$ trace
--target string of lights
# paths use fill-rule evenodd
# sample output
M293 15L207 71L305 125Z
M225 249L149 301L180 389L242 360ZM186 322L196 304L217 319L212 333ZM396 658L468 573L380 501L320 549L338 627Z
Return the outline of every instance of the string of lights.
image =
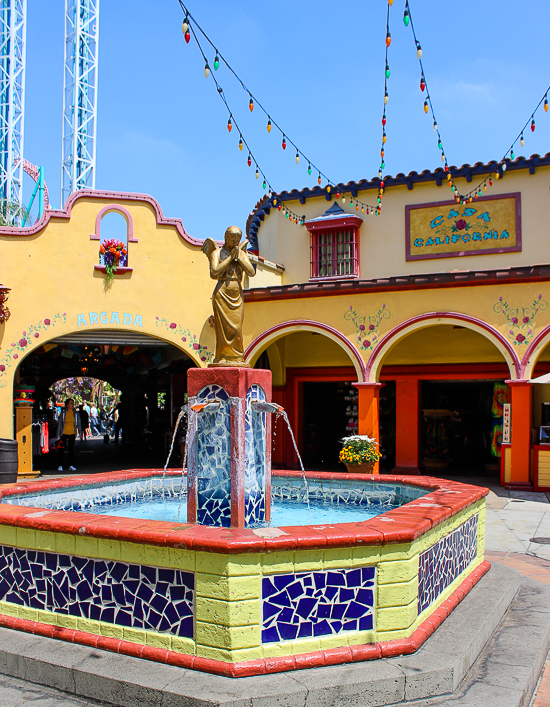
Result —
M178 0L184 16L182 31L187 44L193 35L204 61L204 73L206 78L212 77L218 93L228 112L227 128L230 133L235 128L239 135L239 148L242 152L245 147L248 152L247 162L249 167L254 163L256 179L261 175L263 179L263 189L267 190L274 206L285 213L286 217L292 221L303 225L304 217L297 214L281 203L264 172L261 168L240 128L223 90L212 71L206 54L198 37L198 32L210 46L215 55L212 65L216 73L221 64L225 65L247 94L249 110L252 112L256 106L262 111L267 119L267 132L270 133L274 127L282 137L281 147L285 151L290 144L295 151L295 162L299 163L301 157L308 165L308 176L317 171L317 182L320 187L324 179L326 183L325 188L327 195L334 192L336 199L342 198L342 203L346 203L344 185L336 185L297 145L271 116L262 104L246 85L205 32L182 0ZM376 206L370 205L350 196L350 207L368 214L379 214L381 209L381 195L383 191L383 183L381 183ZM386 68L387 66L387 50L391 41L389 33L389 7L394 0L388 0L387 36L386 41ZM385 129L386 119L384 109L382 154L386 138ZM387 74L385 82L385 106L387 102ZM379 174L381 178L384 164L383 155Z
M507 166L506 162L508 158L513 161L515 159L514 148L518 142L523 148L524 142L524 133L529 127L532 133L535 129L535 114L542 105L545 112L549 111L548 94L550 90L550 85L546 90L529 118L500 161L499 167L491 172L474 187L467 192L461 193L453 181L435 114L425 75L422 59L422 48L415 31L410 5L410 0L405 0L405 6L403 20L406 27L410 25L421 72L420 81L420 88L422 92L426 91L426 98L424 102L424 113L430 112L433 122L433 128L438 140L438 147L447 177L448 183L453 193L453 197L458 203L463 204L471 202L482 195L482 191L486 191L487 186L493 186L493 177L497 180L501 178Z

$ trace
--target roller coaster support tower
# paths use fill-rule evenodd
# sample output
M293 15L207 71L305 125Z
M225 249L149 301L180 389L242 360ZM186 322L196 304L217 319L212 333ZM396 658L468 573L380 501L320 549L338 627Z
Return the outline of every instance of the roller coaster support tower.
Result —
M24 111L26 20L27 0L1 0L0 7L0 174L0 199L12 202L22 203Z
M95 188L96 136L97 111L96 106L97 92L99 31L99 0L65 0L65 61L61 196L63 205L70 194L82 188Z

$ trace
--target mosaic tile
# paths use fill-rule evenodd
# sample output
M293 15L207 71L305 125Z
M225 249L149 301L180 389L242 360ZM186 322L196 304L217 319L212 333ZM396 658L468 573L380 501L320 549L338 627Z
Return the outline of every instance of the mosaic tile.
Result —
M181 477L165 476L164 483L161 475L155 477L133 480L120 481L115 484L109 484L72 487L68 488L48 491L37 494L18 494L3 497L0 502L5 504L45 508L56 510L91 512L97 507L114 506L130 503L166 498L178 498L187 491L186 480L182 481Z
M262 642L267 643L302 638L337 634L345 631L374 630L374 611L375 567L351 569L339 569L327 571L267 576L262 579L262 608L263 612L262 633Z
M345 479L329 480L331 481L308 479L309 499L313 501L320 501L334 505L355 505L394 508L426 495L429 490L403 486L396 484L384 484L349 480ZM289 501L305 501L307 493L301 478L285 478L272 476L272 487L271 494L273 499Z
M202 389L196 397L196 402L221 401L221 406L217 411L201 413L196 416L196 454L195 458L197 486L197 522L204 525L229 527L231 520L231 456L230 452L231 434L231 401L226 391L215 383Z
M419 614L427 608L468 566L475 558L477 554L477 540L478 514L470 518L457 529L440 540L436 544L420 555L419 562L419 576L418 609Z
M266 412L256 413L250 404L254 401L265 401L266 397L262 388L254 383L247 392L245 403L245 527L251 527L265 523L266 463Z
M139 565L0 546L0 600L31 608L50 611L60 614L103 621L121 626L151 630L193 639L195 578L193 573L144 565Z

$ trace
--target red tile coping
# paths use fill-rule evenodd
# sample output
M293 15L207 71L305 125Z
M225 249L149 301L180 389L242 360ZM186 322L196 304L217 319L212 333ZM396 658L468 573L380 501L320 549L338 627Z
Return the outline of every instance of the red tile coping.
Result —
M352 480L378 484L396 483L428 489L430 493L399 508L362 522L292 527L282 526L283 535L264 538L259 530L201 526L185 523L140 520L68 511L51 510L32 507L0 504L0 525L6 525L153 545L229 554L282 550L300 547L315 549L330 547L346 547L358 544L410 543L456 513L488 495L489 489L443 479L424 476L404 476L349 474L318 472L307 472L307 478L319 480ZM0 498L21 493L35 494L45 491L96 486L163 475L162 469L120 471L94 475L93 480L88 476L72 477L47 481L31 481L0 486ZM299 471L278 470L273 477L302 478ZM167 471L168 476L180 475L182 471L172 469Z
M236 663L228 663L117 639L37 622L0 615L0 627L8 628L131 656L229 677L241 677L332 665L394 657L413 653L419 649L479 581L489 570L491 565L487 560L474 569L468 576L446 600L407 638L381 642L320 650L308 653L254 660Z

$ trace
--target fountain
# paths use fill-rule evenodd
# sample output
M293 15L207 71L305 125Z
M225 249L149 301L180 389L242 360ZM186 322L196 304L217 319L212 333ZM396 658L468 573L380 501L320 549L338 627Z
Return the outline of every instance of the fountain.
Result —
M222 250L208 238L203 249L209 258L211 276L218 281L213 297L217 345L215 363L209 368L188 370L188 474L165 470L137 470L0 487L0 626L21 630L193 669L230 676L243 676L392 656L415 651L489 568L483 557L486 489L425 477L387 477L270 470L271 415L284 412L271 401L271 373L243 364L241 274L252 269L237 228L230 228ZM178 522L183 499L186 503L186 521ZM284 520L293 509L300 522ZM155 509L152 516L143 513L144 506Z

